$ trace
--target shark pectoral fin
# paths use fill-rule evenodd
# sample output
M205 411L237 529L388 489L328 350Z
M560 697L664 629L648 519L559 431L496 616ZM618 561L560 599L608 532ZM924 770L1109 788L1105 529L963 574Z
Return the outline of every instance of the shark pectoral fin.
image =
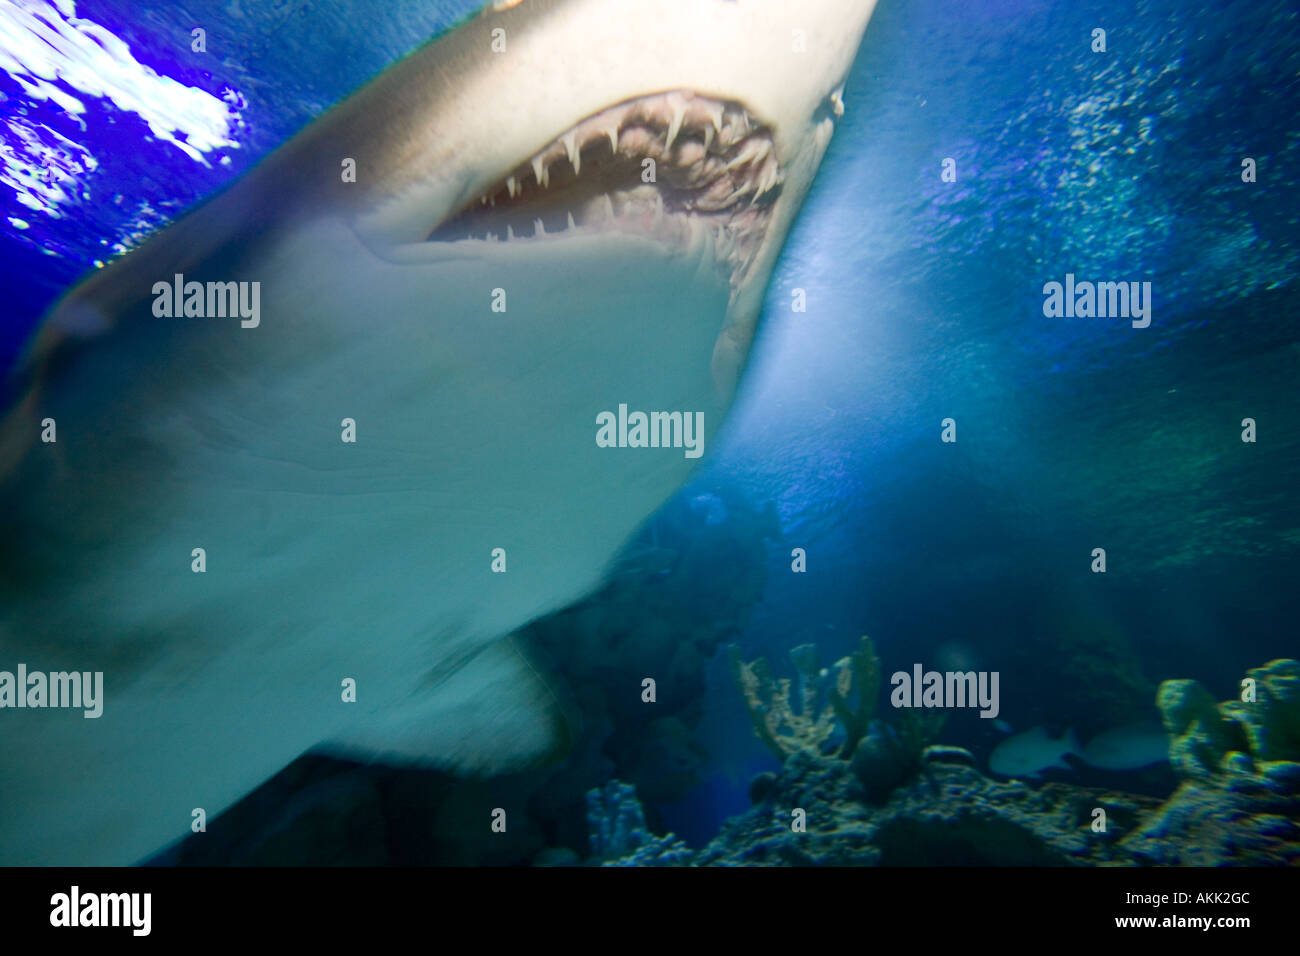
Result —
M510 637L485 646L465 662L405 702L374 715L368 715L354 728L339 733L316 749L327 754L379 762L425 765L465 775L488 775L527 769L567 753L573 734L575 715Z

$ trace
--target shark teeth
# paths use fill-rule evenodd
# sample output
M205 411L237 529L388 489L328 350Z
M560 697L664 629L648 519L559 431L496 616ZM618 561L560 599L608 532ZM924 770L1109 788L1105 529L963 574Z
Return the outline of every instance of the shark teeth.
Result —
M580 174L580 153L576 141L576 132L571 130L562 139L563 144L568 158L574 170L575 175Z
M728 170L733 170L746 165L757 165L766 161L771 153L771 141L757 141L752 139L747 141L734 158L725 165Z
M780 176L775 164L769 164L764 170L760 179L753 199L750 203L756 202L760 197L774 188L780 182Z
M675 97L670 97L671 118L667 129L664 147L665 151L670 150L681 130L685 115L685 108L683 103Z
M705 129L706 142L711 143L715 136L720 136L723 128L724 109L721 104L713 103L706 108L708 124Z
M685 89L631 99L586 117L521 163L495 187L437 226L428 237L432 241L483 240L489 242L525 242L534 237L555 241L568 234L634 233L683 249L730 275L733 292L756 258L783 175L771 132L739 103L719 100ZM648 159L656 163L656 179L649 184L640 179ZM830 109L842 111L839 89L829 96Z

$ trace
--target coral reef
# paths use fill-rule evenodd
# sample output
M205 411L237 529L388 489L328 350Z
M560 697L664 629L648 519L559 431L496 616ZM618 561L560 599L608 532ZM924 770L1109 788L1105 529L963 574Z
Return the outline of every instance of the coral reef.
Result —
M1157 809L1143 819L1137 831L1123 843L1134 863L1157 865L1214 866L1300 866L1300 786L1293 785L1288 795L1270 787L1248 790L1188 781Z
M1156 699L1170 738L1170 763L1183 782L1167 802L1146 821L1130 843L1133 854L1143 863L1205 865L1238 863L1300 865L1300 726L1300 660L1280 659L1248 671L1241 699L1219 703L1195 680L1171 680L1161 683Z
M998 782L982 775L958 748L939 748L930 752L925 771L894 791L886 803L876 807L864 801L857 776L842 762L801 754L793 755L761 802L747 813L727 823L717 838L695 856L698 865L1091 865L1128 861L1120 841L1158 801L1153 798L1060 784L1034 789L1020 782ZM1107 831L1094 833L1091 824L1095 807L1107 810ZM795 832L790 825L794 807L806 812L806 832Z
M1255 699L1252 703L1240 699L1223 704L1224 713L1244 727L1252 760L1265 776L1269 775L1269 763L1300 763L1300 660L1279 659L1247 672L1247 677L1255 682Z
M853 756L851 765L862 786L865 799L881 803L896 788L916 774L924 765L924 755L944 725L946 716L942 711L914 710L899 711L896 723L875 722L870 733L862 742Z
M997 781L983 775L958 748L928 748L923 771L892 791L885 803L873 804L864 798L861 781L844 762L803 753L792 755L779 774L754 790L755 807L725 824L719 835L693 857L696 865L900 866L1081 866L1202 865L1235 866L1300 865L1300 802L1269 791L1255 794L1188 785L1167 800L1114 790L1051 782L1035 788L1019 781ZM794 808L805 811L806 832L796 832L791 826ZM1105 830L1094 829L1098 809L1105 812Z
M1180 679L1163 681L1157 694L1157 706L1161 712L1165 729L1170 737L1170 762L1176 773L1185 778L1209 777L1226 769L1223 764L1227 754L1245 749L1245 741L1239 727L1221 713L1218 704L1205 688L1195 680Z
M213 822L151 861L160 864L386 864L679 866L686 865L1300 865L1300 753L1296 731L1300 662L1282 659L1252 670L1244 700L1218 703L1195 681L1166 681L1158 694L1181 784L1168 799L1071 784L996 781L979 772L973 754L959 747L930 744L937 712L905 711L892 723L874 719L849 758L796 747L777 773L760 773L750 786L751 809L729 820L703 849L693 850L670 834L656 837L648 824L637 785L608 777L610 762L598 759L610 724L593 729L584 746L592 748L559 773L460 782L435 771L399 770L304 756ZM682 748L687 725L667 716L650 735L669 754ZM485 809L500 806L511 813L508 832L492 832ZM666 765L661 754L632 761L649 774ZM575 804L557 800L594 776ZM567 811L577 834L550 821ZM1105 828L1094 828L1098 809L1105 810ZM818 700L816 718L835 706Z
M816 645L804 644L789 652L797 677L797 686L788 678L774 679L766 659L744 663L735 644L728 648L734 677L743 694L748 715L758 737L782 762L797 754L828 757L839 737L838 758L851 761L867 799L878 802L922 768L922 752L933 742L946 720L943 712L901 710L891 720L875 719L882 678L880 661L869 638L863 635L857 650L825 670L820 667Z
M1170 758L1176 772L1186 780L1219 783L1231 788L1248 789L1261 786L1283 792L1294 791L1300 783L1300 661L1282 658L1248 672L1242 699L1218 703L1201 684L1192 680L1169 680L1161 684L1156 701L1171 739Z
M798 705L791 699L796 689L789 678L774 679L765 657L745 663L736 644L728 648L733 673L745 700L746 708L757 736L782 761L797 753L823 754L836 733L843 735L838 754L845 759L851 757L870 726L876 710L881 678L879 661L869 637L862 636L858 650L825 669L821 668L816 646L808 643L794 648L789 655L796 672Z
M848 762L816 752L825 742L826 710L803 707L814 719L804 725L779 774L761 773L750 788L753 809L725 823L718 836L692 857L695 865L1027 865L1050 866L1139 865L1300 866L1300 662L1282 659L1248 672L1253 684L1242 700L1219 704L1195 681L1166 681L1157 698L1171 736L1172 761L1185 781L1169 799L1054 782L1036 788L1019 781L1000 782L982 775L968 750L927 743L937 730L926 714L908 711L894 727L875 720ZM780 708L790 689L751 667L752 700ZM810 659L804 655L795 665L807 674Z
M647 828L642 808L634 786L613 779L603 787L594 788L587 793L587 816L592 862L604 865L625 866L652 865L660 866L689 865L694 855L688 847L670 834L660 837L651 834Z

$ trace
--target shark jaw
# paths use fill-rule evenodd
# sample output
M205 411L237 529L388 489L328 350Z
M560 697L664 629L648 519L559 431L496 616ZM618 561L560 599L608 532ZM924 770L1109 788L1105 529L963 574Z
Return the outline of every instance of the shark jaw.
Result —
M658 252L685 259L693 272L722 280L730 295L714 333L711 368L714 398L726 404L733 396L752 344L768 279L842 110L842 87L836 87L805 116L775 124L737 97L725 98L682 88L638 95L598 110L548 136L543 145L522 157L480 156L481 167L498 169L496 175L445 208L435 226L414 242L394 242L386 229L373 233L374 220L363 216L354 223L358 236L379 259L416 265L461 260L489 261L496 255L556 254L569 247L579 259L588 244L626 239L653 245ZM394 205L408 211L429 205L418 188Z
M575 236L627 233L653 239L679 249L696 250L727 280L734 295L752 268L770 222L773 202L779 195L783 178L769 128L740 104L682 91L644 96L609 107L571 127L438 225L429 237L430 242L555 240Z
M352 226L371 252L389 261L413 263L490 256L478 244L518 245L621 234L643 237L698 260L725 280L731 292L712 356L712 381L719 397L731 397L748 358L769 278L844 107L844 85L876 0L700 0L690 3L659 0L526 0L496 5L413 56L354 98L354 112L384 108L399 96L396 82L423 84L420 98L401 90L408 127L399 148L357 159L384 169L384 175L353 208ZM453 76L420 65L426 53L457 64L457 79L476 95L472 112L438 93ZM646 160L655 160L655 183L642 179ZM346 155L366 153L364 145L348 142ZM393 167L392 153L419 160ZM519 80L544 75L545 84ZM451 123L455 139L442 135Z
M698 0L522 0L495 4L401 60L303 130L215 201L133 253L134 270L101 269L70 294L44 325L28 356L36 369L64 345L99 335L125 315L140 294L136 279L195 273L255 228L267 242L322 221L344 224L377 260L414 265L490 257L480 244L630 235L689 254L723 277L731 293L712 356L712 378L719 397L731 396L749 355L768 279L844 107L844 84L877 0ZM12 464L16 440L0 431L0 474ZM355 162L356 181L340 182L339 159ZM642 180L646 159L656 162L656 182Z

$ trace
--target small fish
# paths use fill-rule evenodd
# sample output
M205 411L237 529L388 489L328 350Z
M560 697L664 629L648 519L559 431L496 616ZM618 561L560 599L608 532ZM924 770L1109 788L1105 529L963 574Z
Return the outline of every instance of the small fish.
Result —
M1169 757L1169 739L1159 724L1145 721L1107 730L1092 738L1083 750L1082 757L1089 764L1100 769L1113 770L1132 770L1167 762Z
M1050 768L1073 769L1063 758L1068 755L1081 756L1080 744L1073 730L1069 730L1059 738L1052 738L1043 726L1037 726L1030 730L1007 738L990 755L989 766L993 773L1006 777L1037 777L1042 771Z

